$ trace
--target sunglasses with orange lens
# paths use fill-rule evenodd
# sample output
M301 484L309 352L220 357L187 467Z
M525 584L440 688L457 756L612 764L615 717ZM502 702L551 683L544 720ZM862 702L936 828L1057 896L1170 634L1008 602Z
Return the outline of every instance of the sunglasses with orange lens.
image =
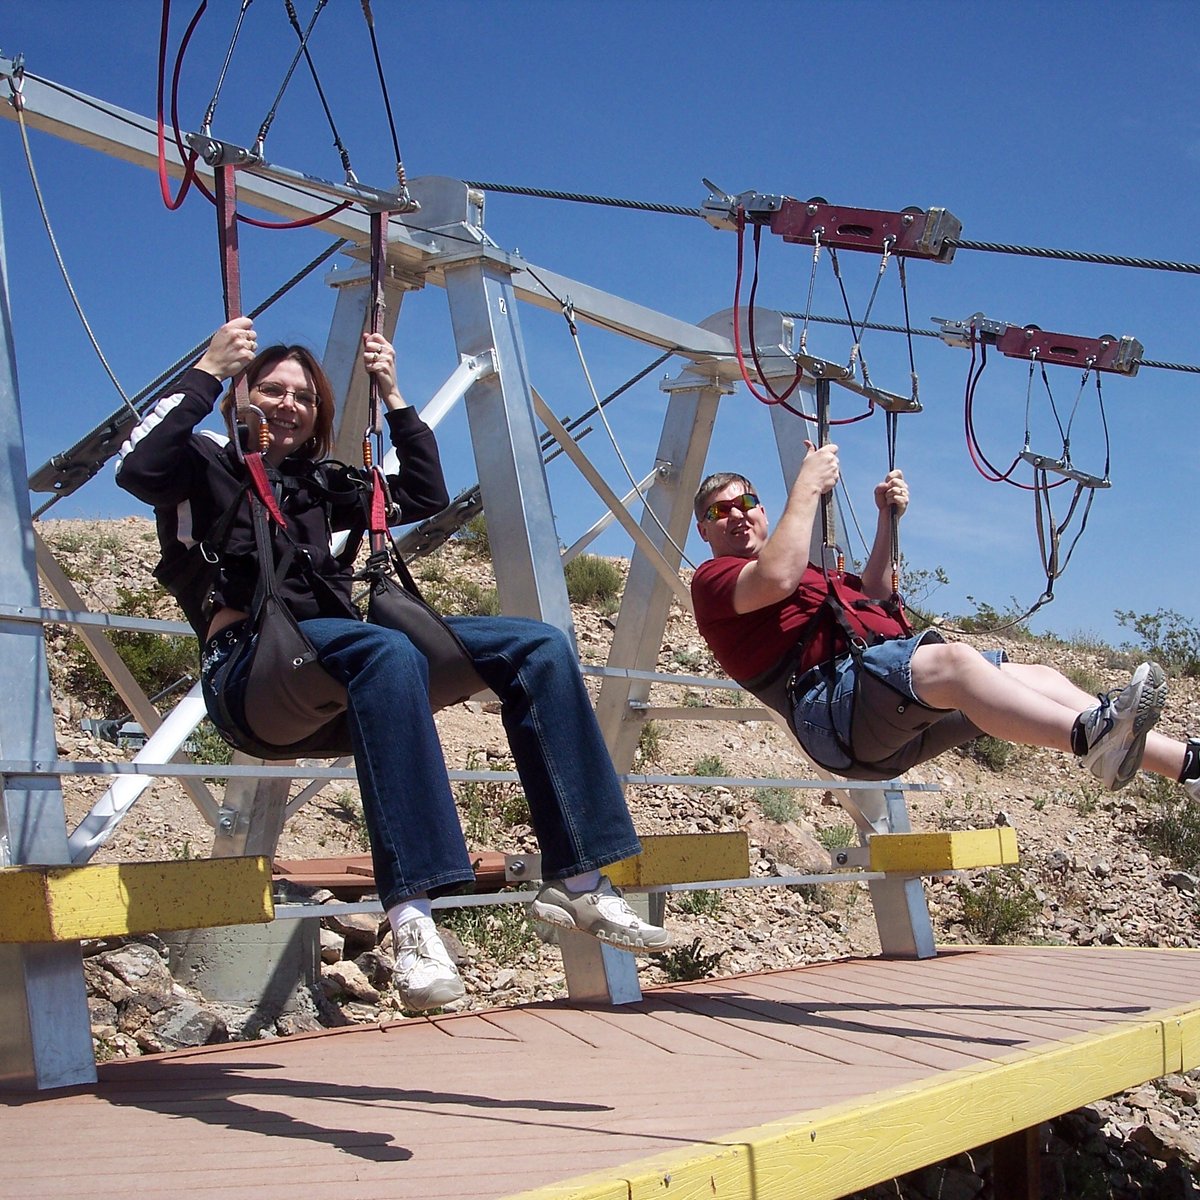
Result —
M729 516L735 509L747 513L760 506L760 501L757 495L751 492L746 492L741 495L731 499L717 501L709 505L704 514L706 520L713 521Z

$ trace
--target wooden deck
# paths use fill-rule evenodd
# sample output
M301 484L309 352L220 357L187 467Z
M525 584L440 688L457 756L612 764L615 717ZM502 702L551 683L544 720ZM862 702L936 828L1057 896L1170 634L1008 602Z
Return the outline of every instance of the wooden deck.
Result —
M1164 1074L1200 1065L1200 952L1109 948L962 948L923 962L863 959L660 988L624 1009L585 1009L562 1002L365 1027L105 1064L95 1089L0 1095L0 1196L23 1200L39 1197L293 1197L566 1200L836 1197Z

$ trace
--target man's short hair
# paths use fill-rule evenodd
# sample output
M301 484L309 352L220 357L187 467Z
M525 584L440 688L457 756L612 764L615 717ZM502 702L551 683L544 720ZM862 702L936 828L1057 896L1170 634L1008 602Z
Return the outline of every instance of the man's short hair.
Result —
M707 476L701 483L695 495L693 507L696 520L701 520L710 503L711 497L734 483L742 485L746 491L754 491L753 484L741 474L726 472L719 472Z

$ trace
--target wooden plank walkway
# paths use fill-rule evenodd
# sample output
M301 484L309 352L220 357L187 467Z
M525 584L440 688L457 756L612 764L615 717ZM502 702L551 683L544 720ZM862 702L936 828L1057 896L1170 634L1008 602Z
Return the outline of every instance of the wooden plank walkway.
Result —
M1200 1065L1200 952L1111 948L952 948L925 962L859 959L654 989L637 1005L597 1010L561 1002L391 1023L105 1064L97 1087L56 1093L0 1093L0 1196L20 1200L44 1197L288 1197L557 1200L710 1200L715 1197L828 1200L988 1141L1152 1078Z

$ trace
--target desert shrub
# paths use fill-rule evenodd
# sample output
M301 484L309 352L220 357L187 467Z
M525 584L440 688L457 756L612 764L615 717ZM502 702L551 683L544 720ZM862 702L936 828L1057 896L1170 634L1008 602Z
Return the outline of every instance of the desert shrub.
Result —
M817 840L829 852L854 846L858 844L858 837L854 826L849 824L838 824L816 832Z
M450 587L441 592L439 596L440 606L444 612L455 615L492 616L500 615L501 608L496 588L485 587L471 580L456 579Z
M652 720L645 720L639 733L637 748L641 761L658 761L662 749L663 741L662 724Z
M492 555L486 517L481 513L473 517L462 526L454 536L454 540L463 546L475 556L491 561Z
M152 698L183 683L192 683L199 674L198 645L193 637L169 636L146 632L115 631L109 635L112 644L142 690ZM81 640L73 639L67 654L69 687L84 700L110 712L120 711L123 705L109 681ZM158 588L131 589L120 585L117 589L115 610L131 616L148 618L156 616L156 606L162 595Z
M1104 691L1104 682L1095 670L1085 665L1071 665L1064 670L1064 674L1068 680L1083 691L1093 695L1097 695Z
M716 755L705 755L698 759L693 764L692 774L696 776L717 777L727 776L729 772L720 757Z
M962 924L984 944L1010 944L1018 942L1029 934L1040 909L1040 903L1033 889L1024 886L1019 867L988 871L973 883L957 883L956 889L962 905Z
M669 951L654 955L655 960L671 982L681 982L698 980L712 975L716 970L724 953L719 951L709 954L703 952L701 939L697 938L688 946L681 946Z
M438 922L446 927L466 945L475 947L502 964L512 963L528 952L536 953L541 944L530 924L526 919L521 905L507 903L484 907L477 906L453 908L437 912Z
M1155 853L1168 857L1181 868L1194 872L1200 871L1200 803L1186 796L1182 796L1179 788L1166 779L1157 776L1139 786L1152 809L1151 814L1141 822L1140 833L1144 844Z
M581 553L564 566L564 574L569 600L575 604L599 606L615 600L621 590L623 583L621 571L615 564L602 557Z
M1009 605L1001 610L988 603L969 595L965 598L976 608L974 614L964 614L957 618L956 623L963 631L970 633L1002 632L1015 640L1028 640L1034 637L1024 619L1019 619L1026 608L1011 596Z
M711 917L716 915L723 906L723 897L721 891L714 889L698 889L677 893L674 898L674 904L679 912L687 915Z
M962 753L991 771L1000 772L1009 764L1013 757L1015 750L1014 746L1008 742L986 734L976 738L962 747Z
M1200 630L1195 623L1174 610L1160 609L1152 614L1136 614L1131 611L1116 610L1115 615L1121 625L1132 629L1140 640L1138 648L1173 673L1185 676L1200 676Z
M800 813L801 807L791 789L776 786L772 786L758 790L755 798L764 816L771 821L782 824L794 820Z
M906 612L914 629L919 632L934 623L938 616L929 605L929 600L934 591L950 582L947 574L940 566L929 570L921 568L911 569L904 565L902 572L901 584Z

